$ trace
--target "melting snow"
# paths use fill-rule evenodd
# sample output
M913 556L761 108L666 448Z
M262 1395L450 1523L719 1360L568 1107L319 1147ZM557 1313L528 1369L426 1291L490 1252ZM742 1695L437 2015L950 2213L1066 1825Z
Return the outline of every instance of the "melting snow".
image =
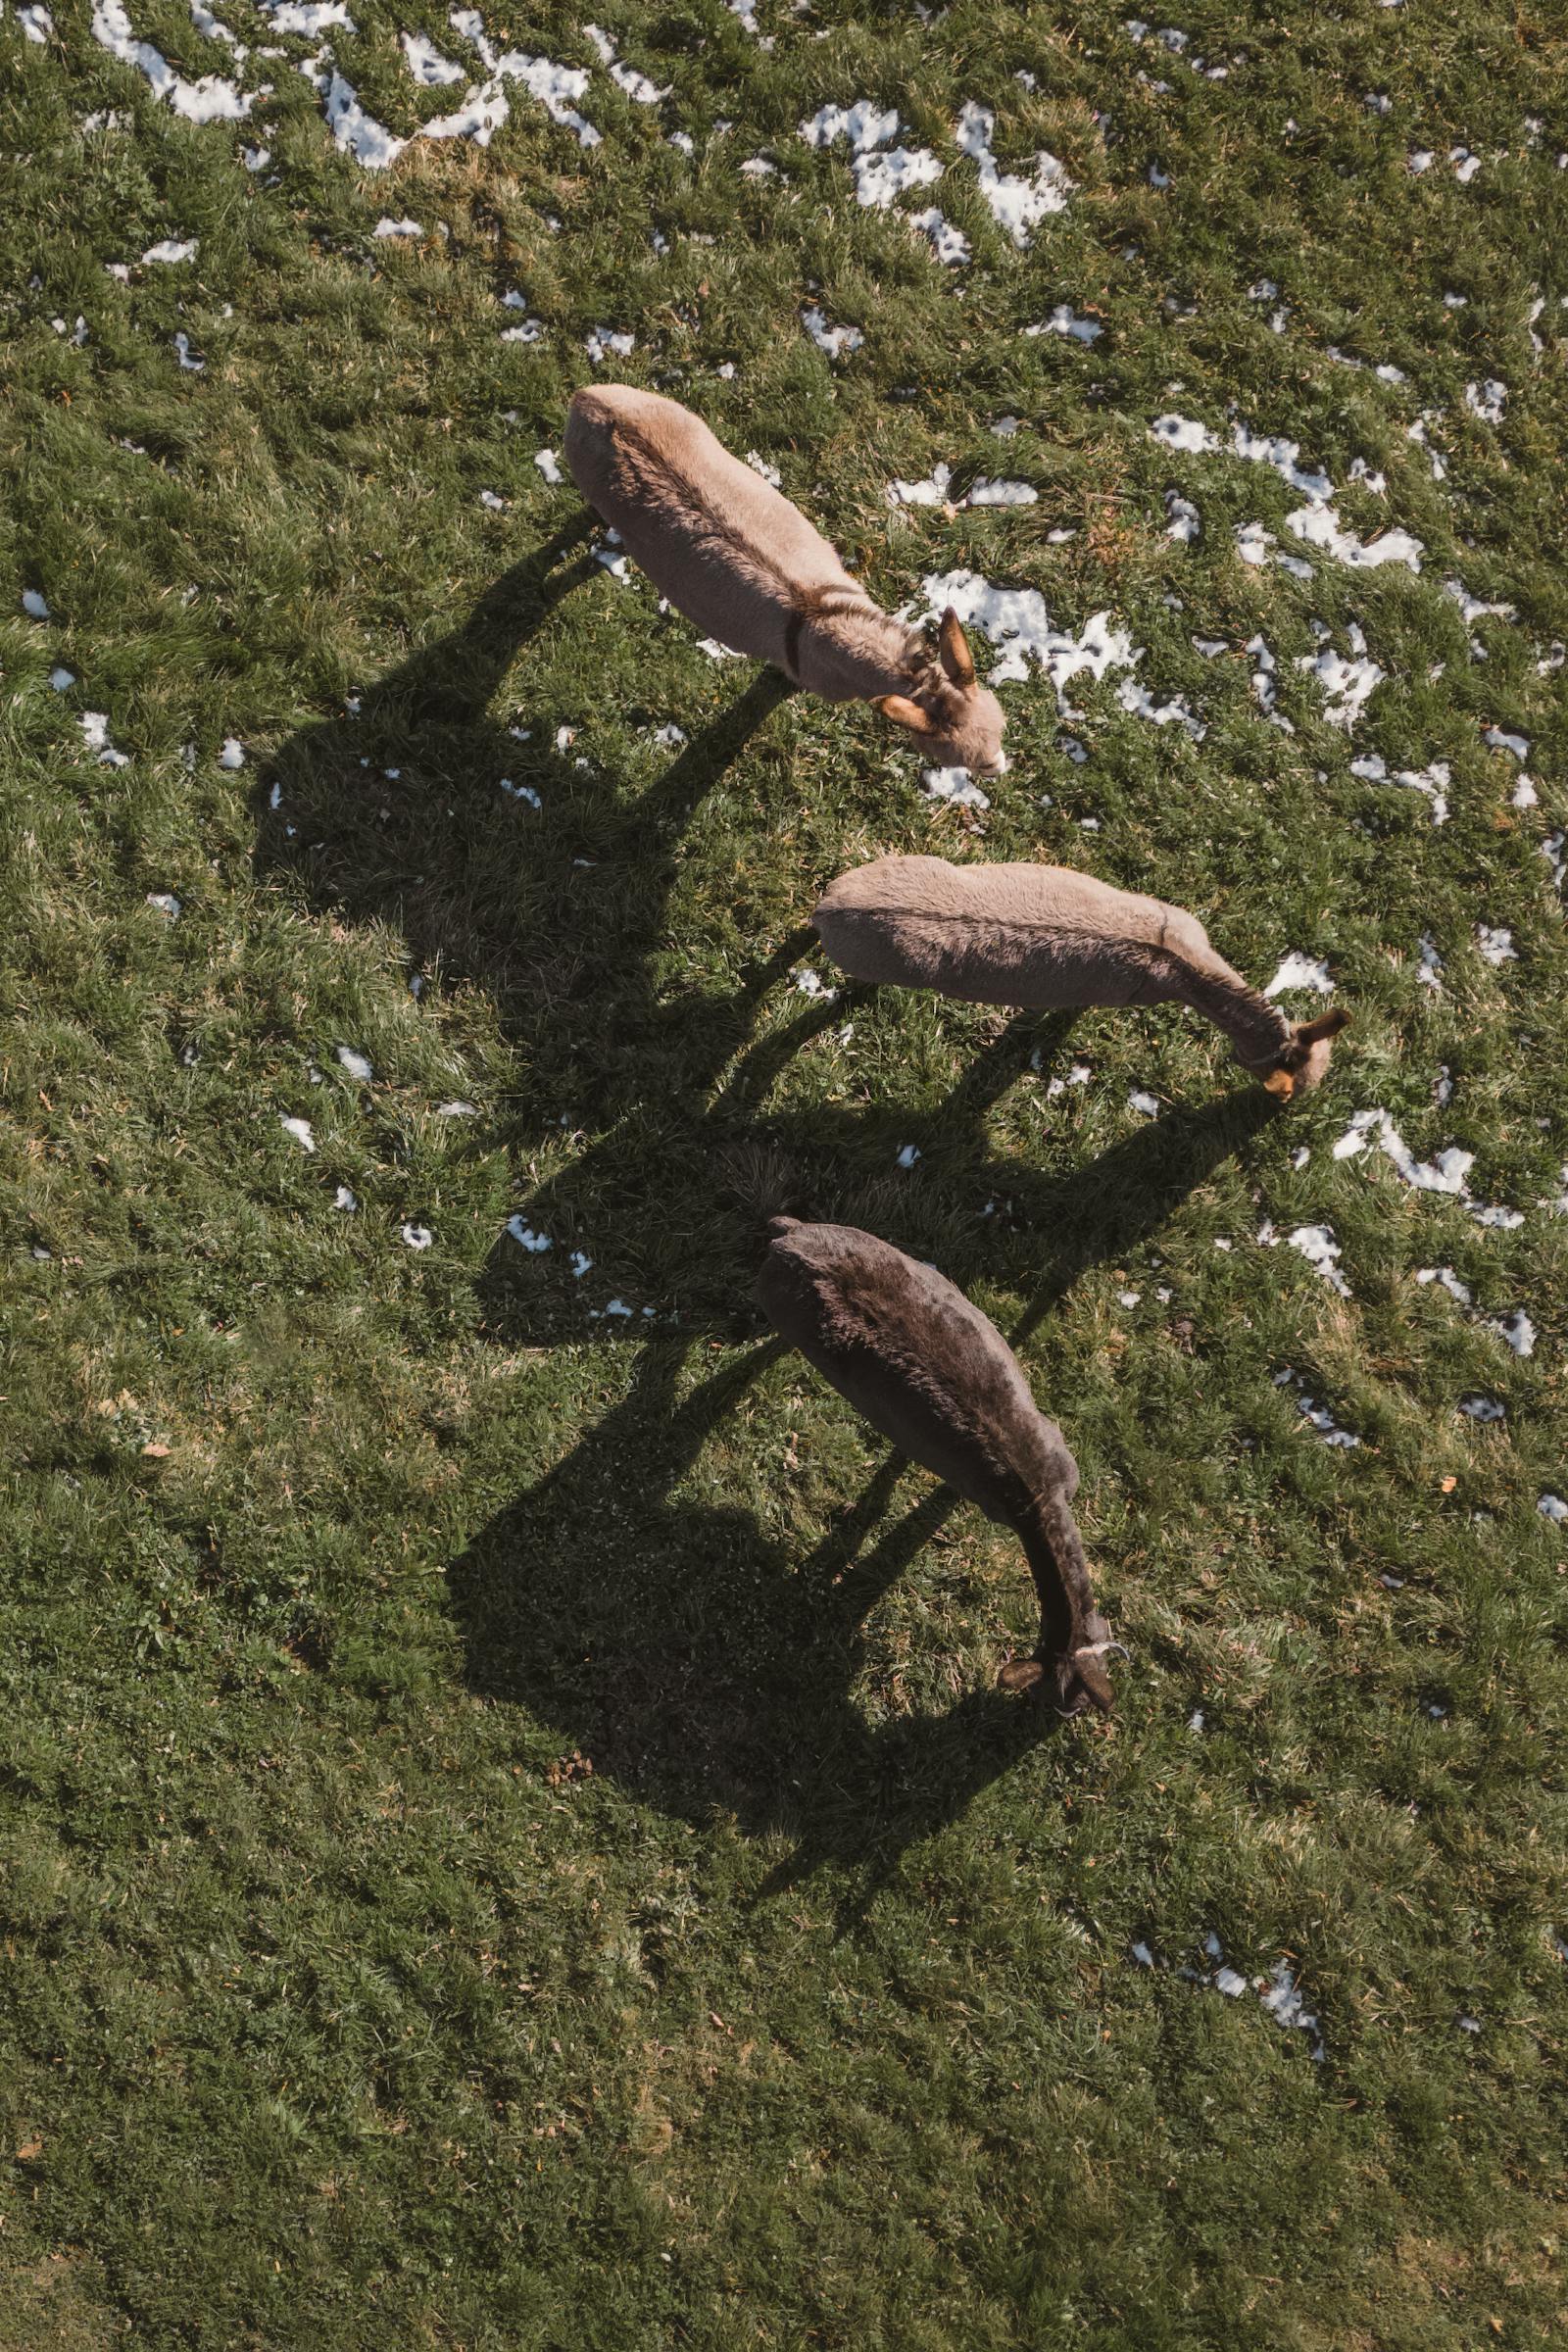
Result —
M1337 1264L1342 1251L1329 1227L1319 1226L1298 1226L1286 1237L1289 1246L1298 1251L1340 1295L1348 1298L1351 1294Z
M1165 505L1170 518L1166 535L1172 539L1191 544L1199 537L1200 530L1200 517L1195 505L1180 497L1173 489L1165 492Z
M1026 327L1023 331L1026 337L1053 335L1072 338L1091 346L1104 331L1102 324L1091 318L1075 316L1068 305L1063 304L1055 307L1048 319L1043 323Z
M1290 989L1311 989L1322 994L1332 994L1333 983L1325 961L1311 958L1299 951L1292 951L1281 962L1274 976L1262 993L1269 998Z
M1507 396L1507 386L1495 379L1487 379L1483 385L1471 380L1465 387L1464 404L1471 413L1489 423L1499 424L1502 419L1503 406Z
M146 893L146 903L172 919L177 919L182 911L181 901L171 893Z
M1317 677L1327 698L1324 714L1327 723L1349 731L1371 695L1386 674L1379 664L1363 657L1348 660L1326 648L1315 656L1298 657L1295 666Z
M280 1116L280 1124L284 1131L294 1139L309 1155L317 1151L316 1139L310 1122L301 1117Z
M1537 1507L1539 1513L1555 1523L1568 1522L1568 1502L1553 1493L1547 1492L1540 1496Z
M422 87L444 86L466 80L466 69L445 57L425 33L404 31L400 36L407 63L416 81Z
M1473 1302L1473 1295L1470 1289L1455 1273L1451 1267L1422 1268L1416 1272L1417 1285L1426 1286L1436 1282L1450 1295L1461 1307L1469 1307Z
M925 234L930 241L936 261L949 266L963 266L971 260L971 247L964 233L949 221L938 208L932 207L909 216L911 224Z
M1143 1115L1150 1117L1157 1117L1160 1107L1156 1098L1143 1090L1131 1090L1127 1098L1129 1106Z
M406 1246L413 1250L421 1251L429 1249L433 1241L433 1234L429 1228L413 1222L405 1222L401 1228L401 1237Z
M195 257L200 240L193 238L188 240L166 239L146 249L140 257L143 265L172 265L181 263Z
M214 74L193 83L179 76L154 45L137 39L122 0L96 0L90 26L94 40L117 59L135 68L146 77L156 96L183 118L196 123L245 120L260 93L243 95L233 83Z
M224 740L218 759L218 764L224 769L236 770L244 766L246 757L243 745L237 739L229 738Z
M990 674L991 684L1026 679L1030 661L1037 662L1055 688L1060 702L1067 681L1084 671L1101 680L1112 668L1131 668L1141 657L1126 632L1111 627L1107 612L1092 615L1076 638L1053 629L1043 596L1035 589L996 588L975 572L960 570L923 579L924 607L918 617L936 617L951 604L966 628L973 627L1004 648L1004 659Z
M519 1213L508 1221L506 1232L529 1253L538 1253L549 1250L553 1246L551 1239L534 1231L524 1223Z
M86 750L96 756L100 764L118 767L129 764L128 756L115 748L109 740L107 714L89 711L80 714L78 722L82 730Z
M553 486L561 484L563 477L557 455L553 449L545 448L535 453L533 461L547 483Z
M1002 173L990 147L995 122L993 111L970 101L961 108L956 134L959 148L977 162L980 191L998 221L1019 247L1028 245L1033 228L1046 217L1063 211L1074 185L1057 160L1043 150L1036 155L1033 179Z
M1499 1400L1477 1393L1471 1393L1459 1397L1457 1411L1482 1424L1501 1423L1506 1417L1505 1407Z
M1448 812L1446 791L1450 778L1450 768L1447 762L1434 762L1424 770L1390 771L1381 756L1371 753L1350 761L1350 773L1367 780L1393 783L1417 790L1430 800L1433 825L1445 823Z
M630 332L618 332L608 327L602 326L591 331L586 339L585 348L592 364L599 367L609 355L628 356L635 347L635 335Z
M363 1083L369 1083L373 1077L373 1066L366 1056L345 1045L339 1044L335 1049L335 1055L339 1062L352 1078Z
M22 601L24 612L32 618L45 619L50 617L48 605L42 595L35 590L27 589L23 592Z
M820 149L828 147L838 138L845 137L856 154L884 144L898 134L899 115L895 109L878 110L872 101L862 98L847 109L831 104L824 105L816 116L800 123L800 135L811 146Z
M1362 1443L1359 1437L1339 1427L1326 1407L1319 1405L1305 1394L1304 1389L1298 1384L1297 1398L1298 1410L1319 1435L1321 1442L1334 1448L1355 1448ZM1289 1366L1274 1375L1274 1386L1283 1388L1291 1385L1295 1376Z
M422 225L413 219L395 220L384 215L377 221L371 236L378 240L416 238L423 234Z
M812 339L830 359L837 359L861 347L864 341L863 331L853 325L829 326L821 308L811 307L802 311L802 319Z
M1513 945L1511 931L1505 928L1491 928L1483 925L1476 928L1479 953L1488 963L1495 967L1508 960L1517 959L1517 952Z
M922 788L929 797L983 810L991 807L989 799L973 780L970 772L965 766L925 768L921 774Z
M1537 1335L1536 1328L1526 1309L1517 1308L1503 1318L1489 1320L1488 1328L1500 1338L1521 1358L1533 1355Z
M1121 708L1157 725L1178 724L1186 730L1194 742L1201 742L1207 728L1191 710L1181 697L1173 697L1163 704L1156 704L1149 689L1130 677L1122 681L1117 692L1117 700Z

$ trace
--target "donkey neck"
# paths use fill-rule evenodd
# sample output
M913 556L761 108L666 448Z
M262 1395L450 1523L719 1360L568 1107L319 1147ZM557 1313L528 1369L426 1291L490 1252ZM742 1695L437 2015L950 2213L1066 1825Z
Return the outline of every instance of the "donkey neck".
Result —
M827 590L807 599L793 630L792 666L800 669L801 682L834 699L874 699L887 694L906 693L929 657L922 637L882 610L860 589Z
M1015 1524L1035 1583L1041 1608L1042 1632L1046 1643L1060 1653L1076 1645L1094 1611L1094 1600L1082 1542L1071 1510L1058 1488L1048 1488L1039 1492Z

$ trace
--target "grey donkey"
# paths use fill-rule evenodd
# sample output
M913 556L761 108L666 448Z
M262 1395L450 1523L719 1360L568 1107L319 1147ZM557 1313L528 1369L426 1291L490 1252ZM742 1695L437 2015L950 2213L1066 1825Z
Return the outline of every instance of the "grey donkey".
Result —
M1093 1598L1082 1543L1070 1506L1078 1482L1077 1467L1058 1427L1039 1410L1016 1358L995 1326L936 1270L861 1230L778 1217L769 1223L770 1243L758 1286L763 1306L778 1329L886 1438L1019 1537L1033 1575L1042 1618L1035 1656L1004 1665L999 1679L1006 1689L1039 1690L1069 1715L1092 1706L1108 1714L1114 1701L1102 1659L1116 1645Z
M1071 869L1027 863L955 864L935 858L888 856L843 874L831 884L813 912L813 923L833 958L854 979L928 989L961 1000L1028 1008L1143 1005L1178 1001L1204 1014L1228 1036L1237 1059L1284 1102L1320 1082L1335 1039L1350 1017L1341 1008L1296 1026L1216 954L1196 917L1157 900L1120 890Z
M833 702L867 700L911 733L933 761L990 775L1005 765L1000 743L1005 719L996 697L980 683L956 612L943 614L937 646L876 605L800 510L724 448L702 419L668 398L620 384L580 388L569 404L564 448L576 486L664 596L699 626L731 650L773 663L798 684Z

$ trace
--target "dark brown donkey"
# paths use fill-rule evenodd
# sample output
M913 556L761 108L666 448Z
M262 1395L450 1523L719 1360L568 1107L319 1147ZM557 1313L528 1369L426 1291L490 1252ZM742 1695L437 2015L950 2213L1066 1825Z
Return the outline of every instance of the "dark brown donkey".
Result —
M1112 1693L1102 1660L1114 1644L1093 1599L1082 1542L1069 1505L1078 1484L1078 1469L1058 1427L1039 1410L1017 1360L994 1325L937 1271L861 1230L778 1217L769 1224L770 1245L758 1286L763 1306L778 1329L884 1436L1021 1539L1041 1603L1041 1632L1035 1656L1004 1666L999 1680L1008 1689L1042 1688L1066 1714L1112 1707Z

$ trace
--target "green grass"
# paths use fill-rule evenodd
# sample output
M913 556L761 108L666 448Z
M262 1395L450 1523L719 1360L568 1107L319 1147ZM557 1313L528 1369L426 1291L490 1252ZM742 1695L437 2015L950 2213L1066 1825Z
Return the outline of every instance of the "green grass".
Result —
M1544 840L1567 823L1563 580L1568 106L1548 11L1358 0L1278 24L1217 1L1181 12L1185 60L1106 8L758 6L766 50L715 0L597 16L669 97L633 104L564 9L487 20L496 43L588 69L589 152L519 90L492 145L413 143L386 173L340 153L296 64L318 45L220 7L274 89L245 123L189 124L91 40L87 0L58 0L50 42L0 20L5 532L0 554L5 1570L0 1587L0 2347L853 2348L858 2352L1395 2352L1562 2342L1567 1536L1536 1504L1564 1490L1566 950ZM598 326L636 333L617 372L681 396L776 468L893 605L952 568L1041 591L1059 628L1105 610L1145 652L1135 676L1206 721L1202 743L1122 710L1111 678L1005 686L1012 763L978 819L921 796L915 760L873 715L790 697L601 570L576 495L539 472ZM1017 1546L898 1460L762 1327L750 1293L763 1219L779 1207L860 1222L941 1264L1009 1332L1082 1464L1082 1524L1125 1663L1112 1723L1060 1725L993 1690L997 1663L1033 1629ZM1277 1120L1190 1015L1028 1020L889 993L801 994L814 893L845 862L887 849L1065 860L1189 906L1259 983L1292 949L1326 957L1354 1018L1321 1097ZM1301 503L1270 467L1162 450L1147 428L1163 412L1288 436L1336 481L1345 527L1413 531L1423 569L1248 566L1233 534ZM869 96L947 172L888 213L857 206L846 154L801 143L802 118ZM1077 188L1022 253L1000 231L952 134L964 99L991 105L1004 169L1050 149ZM394 36L416 19L360 1L325 38L368 110L403 134L464 95L416 89ZM1333 1143L1379 1104L1419 1158L1462 1147L1475 1199L1524 1211L1503 1229ZM1035 484L1030 508L891 511L883 486L938 463ZM1318 620L1387 673L1348 738L1303 672ZM1289 1963L1317 2034L1201 1982L1208 1935L1250 1982ZM190 76L238 70L171 0L134 0L132 22ZM1373 751L1395 771L1447 761L1449 814L1349 766ZM1348 1298L1262 1226L1333 1228ZM902 214L934 202L972 245L945 270ZM1293 734L1265 723L1243 647L1262 632ZM809 301L865 342L831 364L799 323ZM1098 343L1022 333L1063 302L1103 321ZM1297 1414L1300 1388L1362 1441L1330 1449ZM1529 738L1530 808L1488 726ZM1522 1360L1488 1326L1522 1305L1539 1333ZM1166 536L1167 488L1200 510L1194 546ZM100 766L75 722L93 710L128 764ZM1518 613L1464 623L1445 578ZM167 237L200 239L188 264L138 265ZM546 332L504 343L516 288ZM1517 959L1484 960L1477 925L1509 928ZM1495 426L1463 394L1507 385Z

